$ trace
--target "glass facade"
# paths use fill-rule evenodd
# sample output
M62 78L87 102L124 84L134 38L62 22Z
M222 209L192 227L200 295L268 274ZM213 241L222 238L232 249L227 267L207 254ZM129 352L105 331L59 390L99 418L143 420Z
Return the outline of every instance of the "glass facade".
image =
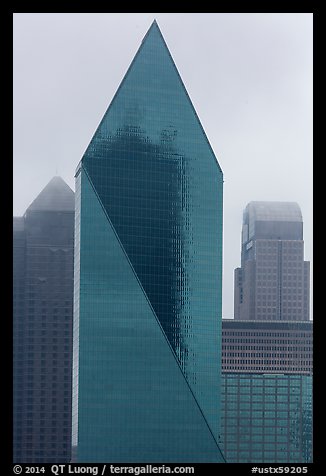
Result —
M240 374L223 373L222 378L223 385L222 398L223 413L222 422L222 446L226 460L230 463L307 463L312 462L312 376L304 375Z
M72 339L73 301L74 211L74 193L60 177L54 177L42 191L30 206L23 217L14 217L13 242L13 461L19 463L65 463L71 460Z
M150 28L77 169L76 178L74 386L73 411L73 441L78 462L104 461L127 462L224 462L218 446L220 407L222 237L222 173L156 22Z
M244 210L242 233L241 268L235 269L234 319L224 319L222 335L222 375L223 385L222 408L222 444L227 462L250 463L312 463L312 389L313 367L313 323L309 319L309 262L304 262L302 213L296 202L250 202Z

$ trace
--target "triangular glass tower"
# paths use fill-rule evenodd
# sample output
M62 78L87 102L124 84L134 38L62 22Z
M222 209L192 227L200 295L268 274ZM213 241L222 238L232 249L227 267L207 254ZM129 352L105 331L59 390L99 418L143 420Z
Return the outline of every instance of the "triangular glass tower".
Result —
M223 178L221 170L156 22L154 20L77 168L76 177L75 294L74 347L73 444L77 462L225 462L218 446L221 343L222 239L222 198Z

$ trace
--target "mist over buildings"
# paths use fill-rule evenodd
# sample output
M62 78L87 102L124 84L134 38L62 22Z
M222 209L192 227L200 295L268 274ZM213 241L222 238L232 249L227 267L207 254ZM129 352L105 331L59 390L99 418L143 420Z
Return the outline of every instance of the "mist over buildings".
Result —
M296 201L301 208L304 226L305 260L312 261L312 14L294 13L62 13L16 13L14 17L13 61L14 71L14 153L13 166L14 216L22 215L35 197L54 175L60 175L74 191L75 169L116 91L145 32L156 17L177 67L224 174L223 317L233 317L233 271L240 263L242 212L251 200Z

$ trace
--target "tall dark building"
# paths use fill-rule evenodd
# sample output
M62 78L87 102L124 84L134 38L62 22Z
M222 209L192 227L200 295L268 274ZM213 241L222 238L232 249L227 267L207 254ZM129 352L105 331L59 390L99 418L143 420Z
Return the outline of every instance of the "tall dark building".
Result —
M241 268L235 271L235 319L223 319L222 326L222 419L221 438L223 451L228 462L243 463L306 463L312 461L312 402L313 344L312 323L309 319L309 263L303 260L303 225L300 207L295 203L271 202L250 202L245 209L242 232Z
M221 301L222 269L222 172L156 22L154 20L85 153L76 171L76 198L73 437L77 462L225 462L218 446L220 411Z
M71 457L72 331L73 293L74 198L74 193L62 179L56 176L46 186L28 208L23 217L13 217L13 343L14 347L13 366L14 385L13 390L13 450L14 462L26 463L69 462Z
M255 201L249 203L245 209L243 217L241 259L241 268L235 269L234 302L234 318L245 320L272 320L295 321L309 321L309 262L304 261L303 225L301 211L297 203L293 202L265 202Z

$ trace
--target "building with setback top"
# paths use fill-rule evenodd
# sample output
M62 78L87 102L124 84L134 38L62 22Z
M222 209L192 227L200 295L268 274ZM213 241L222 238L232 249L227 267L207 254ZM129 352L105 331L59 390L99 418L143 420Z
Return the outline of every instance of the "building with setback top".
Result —
M222 328L222 448L228 462L251 463L306 463L312 461L312 398L313 342L312 323L309 319L309 262L304 261L303 222L299 205L292 202L250 202L245 209L243 217L241 267L235 270L235 296L234 319L223 319Z
M241 256L241 268L235 269L234 296L234 319L255 320L309 321L309 262L304 260L303 222L300 207L296 202L273 202L253 201L246 206L243 217Z

